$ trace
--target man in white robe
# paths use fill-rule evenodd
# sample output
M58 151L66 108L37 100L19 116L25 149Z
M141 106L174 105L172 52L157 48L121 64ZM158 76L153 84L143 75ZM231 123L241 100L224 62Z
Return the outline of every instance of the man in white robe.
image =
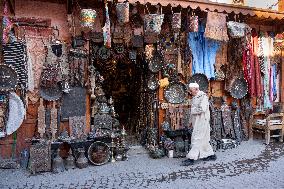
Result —
M216 155L215 155L212 147L209 142L210 140L210 118L209 103L207 95L202 91L199 90L199 85L196 83L189 83L189 91L193 97L191 103L190 121L193 127L193 130L191 138L191 149L187 155L188 159L182 162L182 165L186 166L194 164L194 160L201 159L206 161L211 160L216 160Z

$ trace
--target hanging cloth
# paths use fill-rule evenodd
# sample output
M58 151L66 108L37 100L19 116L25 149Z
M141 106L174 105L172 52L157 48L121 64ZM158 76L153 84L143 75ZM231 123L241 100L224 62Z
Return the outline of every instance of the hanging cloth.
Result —
M208 79L209 78L215 78L214 67L214 66L216 59L216 55L218 50L220 46L220 42L219 42L215 40L208 39L204 37L204 24L201 24L199 28L199 32L190 32L188 36L188 41L189 47L191 50L193 59L192 62L192 74L198 73L202 73L206 75Z
M273 76L272 83L272 100L278 99L277 98L277 64L273 64L272 67L272 78Z
M262 96L263 92L261 81L261 74L259 61L258 54L259 51L258 50L259 45L258 42L258 36L256 31L254 30L252 30L251 42L252 46L252 62L251 62L254 68L253 75L252 77L254 77L254 83L251 84L255 86L255 93L256 97L260 98Z
M13 27L13 23L9 17L8 14L9 14L8 11L8 2L6 1L4 1L4 5L3 18L3 23L2 21L3 29L3 33L2 40L3 44L10 42L8 41L12 39L13 43L15 40L15 35L14 37L11 31L12 27Z
M104 41L104 45L109 48L111 47L111 27L109 15L108 5L109 4L105 3L105 13L106 19L105 24L103 28L103 35Z
M215 74L214 67L216 60L216 55L218 50L220 46L220 42L218 42L218 41L205 38L204 49L204 60L203 64L204 72L205 73L207 77L212 79L215 78Z
M255 97L255 87L254 82L255 84L255 78L253 73L255 69L254 66L254 64L252 60L253 58L253 54L251 45L249 41L247 41L246 45L243 50L243 65L244 77L246 80L248 84L248 90L251 97Z
M42 139L45 132L46 127L45 116L45 108L43 104L43 100L41 97L40 102L40 104L38 108L38 123L37 125L38 129L38 133L40 133L40 136Z
M218 80L224 80L225 78L225 74L223 69L222 71L222 66L227 64L227 57L228 51L227 53L228 47L227 43L221 43L220 46L219 50L218 50L216 55L215 70L215 79Z
M18 78L18 83L20 87L22 90L26 90L27 88L28 75L27 61L26 48L26 44L22 42L14 42L12 43L7 43L7 44L3 46L3 50L4 60L5 64L12 66L16 71L19 79Z
M203 33L199 32L190 32L188 36L188 43L192 53L192 74L199 73L204 73L203 67L204 57L204 44L204 40Z
M221 41L227 41L229 40L227 32L226 19L226 14L215 12L208 12L207 17L206 27L205 32L205 37L208 38Z
M261 45L260 45L263 51L262 70L264 75L263 76L264 97L264 109L271 109L272 107L272 106L270 98L270 84L271 86L270 79L271 79L270 72L270 46L271 40L266 34L261 37L260 36Z

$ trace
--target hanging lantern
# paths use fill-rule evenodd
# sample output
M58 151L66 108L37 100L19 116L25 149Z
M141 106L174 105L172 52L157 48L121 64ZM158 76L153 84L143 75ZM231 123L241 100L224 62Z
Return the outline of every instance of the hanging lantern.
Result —
M82 9L81 12L81 26L84 27L93 28L95 23L95 21L97 14L95 10L91 9Z
M118 21L121 25L122 24L129 22L129 3L127 2L123 2L125 3L118 3L116 6L116 10Z

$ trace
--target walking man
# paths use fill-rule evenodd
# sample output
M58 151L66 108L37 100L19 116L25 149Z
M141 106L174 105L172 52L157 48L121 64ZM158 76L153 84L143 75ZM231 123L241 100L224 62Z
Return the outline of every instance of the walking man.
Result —
M215 155L212 147L209 142L210 140L210 118L209 103L207 95L202 91L199 90L199 85L196 83L189 83L189 93L193 96L191 106L190 121L193 127L193 130L191 138L191 149L187 155L188 159L182 162L182 165L185 166L193 165L195 160L200 159L207 161L212 160L216 160L216 155Z

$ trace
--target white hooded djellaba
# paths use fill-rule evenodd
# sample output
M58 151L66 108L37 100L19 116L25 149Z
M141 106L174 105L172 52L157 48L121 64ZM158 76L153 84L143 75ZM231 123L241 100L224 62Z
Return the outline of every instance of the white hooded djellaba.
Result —
M210 115L208 98L206 94L202 91L199 91L196 96L195 95L192 99L191 112L191 117L190 117L193 128L193 132L191 138L191 149L187 155L187 158L191 159L196 160L199 158L205 158L209 156L214 155L214 152L212 147L209 142L210 140Z

